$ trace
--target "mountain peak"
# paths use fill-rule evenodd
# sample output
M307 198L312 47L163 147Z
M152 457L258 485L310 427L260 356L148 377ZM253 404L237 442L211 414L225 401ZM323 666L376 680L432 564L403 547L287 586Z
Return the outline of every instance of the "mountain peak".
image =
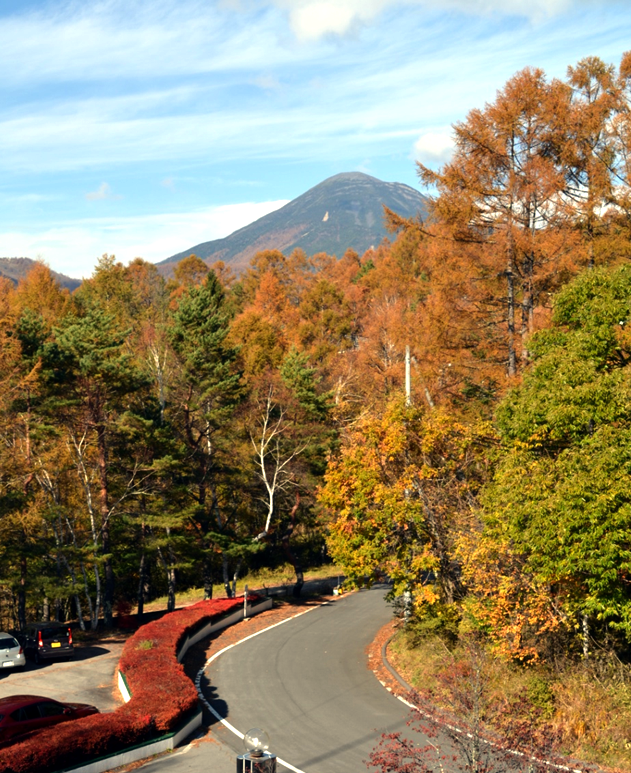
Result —
M342 182L349 181L371 181L379 183L381 181L374 177L363 172L357 171L353 171L349 172L345 172L334 175L324 180L320 185L338 181Z
M404 217L412 217L426 211L426 198L412 187L403 184L385 182L364 173L355 171L337 174L326 179L279 209L242 228L225 238L198 244L161 262L166 269L192 253L211 264L221 259L238 272L243 271L257 252L267 249L277 249L288 255L296 248L302 249L309 255L324 252L340 257L349 247L361 255L372 246L379 244L386 235L383 209L384 205Z

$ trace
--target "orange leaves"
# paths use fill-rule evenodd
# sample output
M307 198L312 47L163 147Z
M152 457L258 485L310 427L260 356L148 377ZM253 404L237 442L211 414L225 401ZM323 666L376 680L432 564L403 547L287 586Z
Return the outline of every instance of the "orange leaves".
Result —
M478 458L484 436L438 411L426 415L397 401L388 404L379 416L366 415L348 431L338 456L330 461L319 496L328 513L328 547L335 560L343 565L351 580L360 581L358 555L362 557L361 568L369 580L384 572L393 579L397 593L411 588L418 604L434 603L438 598L452 603L458 586L458 571L453 551L454 541L477 489L482 469Z
M41 314L48 325L56 323L70 308L70 296L68 290L62 290L52 275L50 269L42 263L36 263L26 277L19 282L13 297L16 310L18 314L26 309Z
M558 631L562 625L563 619L556 606L549 586L527 571L522 557L507 543L478 536L467 536L460 541L458 552L463 562L463 575L471 591L465 602L465 608L476 624L486 632L497 654L504 658L527 662L534 662L546 657L547 636Z
M209 268L205 262L194 254L192 254L178 262L174 271L174 276L177 283L183 287L198 286L203 283L206 277L209 272Z
M592 56L569 70L569 84L546 80L543 71L526 68L511 78L490 105L472 111L454 127L456 149L452 159L438 173L419 165L420 180L439 191L432 205L432 219L425 229L431 293L426 305L444 350L460 350L453 381L470 381L472 387L487 382L487 390L502 380L504 374L514 378L529 361L527 337L546 322L550 295L587 263L618 259L625 250L617 233L626 229L611 213L626 205L620 197L624 185L614 185L614 179L628 182L629 171L625 166L629 146L628 111L622 93L627 81L611 67ZM449 309L446 318L440 308Z

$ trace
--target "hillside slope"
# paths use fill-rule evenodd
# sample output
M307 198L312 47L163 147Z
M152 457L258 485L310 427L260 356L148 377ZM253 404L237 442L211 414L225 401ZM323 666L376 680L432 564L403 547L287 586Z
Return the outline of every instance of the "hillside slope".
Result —
M192 253L211 264L220 259L237 271L243 270L256 252L266 249L277 249L288 255L294 248L302 248L309 255L323 251L340 257L349 247L361 254L381 241L386 234L383 221L383 204L404 217L411 217L426 211L426 198L415 189L400 183L389 183L359 172L339 174L327 179L279 209L224 238L195 245L157 264L166 268Z
M0 276L7 278L15 284L27 275L32 268L36 265L37 261L24 257L5 258L0 258ZM51 270L51 274L62 288L67 288L72 292L81 284L81 280L75 279Z

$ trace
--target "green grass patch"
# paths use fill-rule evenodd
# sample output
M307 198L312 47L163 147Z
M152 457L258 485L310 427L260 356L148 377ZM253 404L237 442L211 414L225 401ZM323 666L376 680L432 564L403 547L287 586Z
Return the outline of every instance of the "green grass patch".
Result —
M237 595L243 594L246 584L251 591L258 589L274 587L284 585L291 585L295 583L295 573L293 567L287 563L275 569L261 569L250 573L237 581ZM311 580L342 577L344 573L339 568L331 565L308 568L304 572L304 580ZM191 588L177 593L176 602L177 606L187 605L202 600L204 596L203 588ZM167 605L167 597L163 596L155 599L145 605L145 611L149 611L165 609ZM219 598L226 597L225 589L223 583L213 585L213 598ZM136 612L138 608L134 608L131 612Z

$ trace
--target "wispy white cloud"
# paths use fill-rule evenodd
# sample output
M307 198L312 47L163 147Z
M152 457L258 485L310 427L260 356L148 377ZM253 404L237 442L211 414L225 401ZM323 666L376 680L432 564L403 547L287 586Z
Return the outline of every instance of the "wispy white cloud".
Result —
M374 21L380 13L389 8L395 9L414 5L432 9L436 6L435 0L272 0L275 4L289 13L291 27L298 38L304 41L316 40L325 35L331 34L344 35L353 30L359 24L366 24ZM515 15L536 21L566 11L572 4L572 0L441 0L442 10L454 9L472 15ZM604 4L604 0L592 0L593 5Z
M263 89L267 91L272 91L280 89L282 87L279 79L275 76L267 74L269 75L265 75L259 76L254 79L254 84Z
M559 57L557 29L539 29L536 38L528 26L490 29L480 22L457 23L457 19L436 12L429 0L329 0L249 0L243 0L241 9L193 0L126 3L109 0L97 3L58 6L55 15L41 11L5 18L0 28L0 66L8 79L21 78L29 82L108 79L107 96L98 96L100 88L71 87L44 92L4 108L0 126L0 169L18 171L74 170L164 160L202 158L211 163L224 159L339 157L355 147L360 158L395 136L419 135L424 127L463 118L467 110L490 98L508 75L526 64L537 63L536 52ZM289 14L313 38L324 36L327 23L341 34L359 23L368 23L381 13L400 8L402 12L388 18L387 34L373 24L363 39L332 49L327 42L277 45L282 35L281 11ZM571 0L444 0L453 8L465 8L478 14L549 9L560 13ZM589 32L568 16L564 23L565 33L577 48ZM265 92L253 98L240 90L255 83ZM471 44L485 31L484 47ZM596 4L599 0L583 0L582 5ZM212 70L214 77L196 77Z
M39 256L57 271L78 278L89 276L98 257L104 253L113 254L125 264L136 257L157 262L200 243L223 237L286 204L288 200L279 200L218 206L192 212L178 213L164 213L133 217L99 218L86 218L28 231L10 230L0 232L0 248L3 255L35 258Z
M41 203L54 201L60 197L52 194L32 193L23 193L25 194L20 194L8 196L5 194L0 195L0 200L5 203L20 204L41 204Z
M429 166L445 163L451 157L454 147L452 132L448 129L438 131L431 131L423 133L415 142L413 148L413 158Z
M245 0L241 3L200 0L158 0L130 3L123 0L104 0L87 3L58 0L53 14L49 5L3 17L0 29L0 66L5 84L108 81L121 77L145 78L256 70L307 61L315 55L313 46L293 46L283 33L282 15L299 41L312 44L329 35L343 35L375 22L384 11L430 15L436 12L436 0ZM452 10L475 16L516 16L540 21L577 5L576 0L440 0L441 11ZM605 5L607 0L582 0L579 4L585 6Z
M513 63L506 54L507 36L501 33L488 40L482 50L468 50L466 69L458 49L464 45L456 30L447 30L436 22L423 41L424 57L416 57L400 34L404 20L392 29L392 38L377 46L370 40L353 54L341 50L333 65L314 56L306 83L287 68L287 82L279 89L274 89L276 75L260 75L259 83L266 88L266 99L227 99L216 97L214 86L202 81L165 89L152 88L138 94L115 94L105 97L68 93L56 102L28 103L0 119L0 169L18 172L93 169L135 163L203 158L207 164L231 159L290 158L329 158L372 155L377 144L384 148L397 138L419 137L420 128L464 117L454 110L461 104L464 111L489 98ZM512 30L510 43L515 53L522 44L520 36ZM453 37L448 46L441 42L449 31ZM369 47L370 59L357 55ZM550 41L541 34L541 46Z
M414 168L409 155L431 165L448 159L447 126L491 99L513 73L527 65L542 66L550 75L563 77L566 66L592 53L614 63L630 45L631 13L626 0L248 0L31 0L24 8L0 14L0 55L2 106L0 113L0 200L7 202L0 220L0 238L11 236L12 254L42 254L52 263L72 258L88 270L101 252L114 252L124 259L138 255L158 260L198 242L224 235L207 228L206 205L232 199L247 177L266 199L301 193L316 176L363 167L375 175L414 183ZM115 193L96 187L106 179L126 197L107 209L128 215L121 220L80 220ZM162 212L186 206L191 216L159 214L153 222L134 212ZM52 196L28 199L28 190Z
M114 194L110 186L106 181L100 184L97 190L85 194L86 200L91 201L114 200L122 199L122 196L118 194Z
M372 20L388 5L401 4L395 0L276 0L277 4L288 11L292 28L298 38L305 41L316 40L325 35L330 33L341 35L347 33L355 24L368 22Z
M3 18L0 28L0 62L4 83L109 81L122 76L131 76L135 79L252 69L295 61L301 54L287 46L279 46L279 13L272 4L266 3L262 13L243 14L224 4L199 0L156 0L131 3L122 0L82 3L59 0L52 14L48 6Z

